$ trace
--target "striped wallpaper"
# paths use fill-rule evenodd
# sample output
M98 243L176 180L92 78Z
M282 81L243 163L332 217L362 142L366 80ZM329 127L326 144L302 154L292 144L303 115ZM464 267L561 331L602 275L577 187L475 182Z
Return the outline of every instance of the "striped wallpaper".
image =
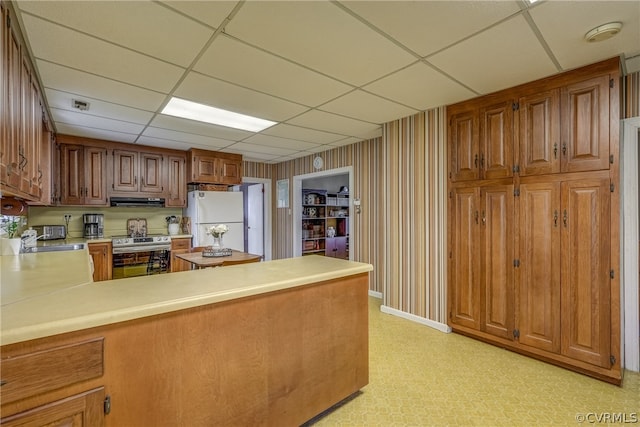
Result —
M350 250L355 261L371 263L375 268L370 277L370 290L382 293L385 306L441 323L446 323L446 142L445 109L443 107L385 124L382 137L337 148L319 154L324 158L324 170L353 166L355 187L351 189L351 196L361 198L361 214L352 214L353 234L350 238ZM315 172L312 163L314 155L272 165L244 161L244 175L248 177L271 178L274 186L277 179L289 179L292 184L294 176ZM273 243L273 259L293 256L293 223L287 209L276 209L273 222L273 235L278 236Z
M621 119L636 117L640 117L640 72L635 72L624 77L624 88L625 92L623 97L623 101Z

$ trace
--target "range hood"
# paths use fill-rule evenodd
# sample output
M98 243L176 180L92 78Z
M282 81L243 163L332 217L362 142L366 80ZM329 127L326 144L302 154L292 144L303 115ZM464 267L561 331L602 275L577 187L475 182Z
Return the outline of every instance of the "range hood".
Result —
M125 197L110 197L110 206L113 207L165 207L165 198L147 198Z

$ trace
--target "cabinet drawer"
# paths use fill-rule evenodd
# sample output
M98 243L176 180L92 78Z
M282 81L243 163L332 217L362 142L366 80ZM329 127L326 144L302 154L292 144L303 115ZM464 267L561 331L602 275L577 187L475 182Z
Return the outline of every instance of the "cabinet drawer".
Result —
M189 238L180 238L176 239L172 239L171 244L171 246L172 250L185 249L190 249L191 243L191 239Z
M54 390L94 378L103 376L103 357L104 337L95 339L8 358L3 358L1 366L1 383L2 404L8 403Z

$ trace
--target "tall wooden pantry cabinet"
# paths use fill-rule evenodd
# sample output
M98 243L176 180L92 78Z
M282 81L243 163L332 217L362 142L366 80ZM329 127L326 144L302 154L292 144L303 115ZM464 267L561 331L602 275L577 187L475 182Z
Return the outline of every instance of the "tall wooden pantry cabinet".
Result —
M620 82L619 57L596 64L457 104L448 107L449 184L449 323L454 331L617 384L621 384L620 343L619 212L619 104Z

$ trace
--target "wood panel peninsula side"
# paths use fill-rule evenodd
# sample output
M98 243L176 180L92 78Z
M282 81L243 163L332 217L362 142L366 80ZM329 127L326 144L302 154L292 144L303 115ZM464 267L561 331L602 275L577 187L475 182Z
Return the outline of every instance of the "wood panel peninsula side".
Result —
M67 253L28 254L0 257L3 274L1 341L2 380L1 397L1 425L65 423L71 425L112 426L135 425L195 426L300 425L368 384L368 274L372 265L318 256L313 256L152 276L92 282L87 251L75 251ZM48 280L60 266L73 262L80 267L66 282Z

